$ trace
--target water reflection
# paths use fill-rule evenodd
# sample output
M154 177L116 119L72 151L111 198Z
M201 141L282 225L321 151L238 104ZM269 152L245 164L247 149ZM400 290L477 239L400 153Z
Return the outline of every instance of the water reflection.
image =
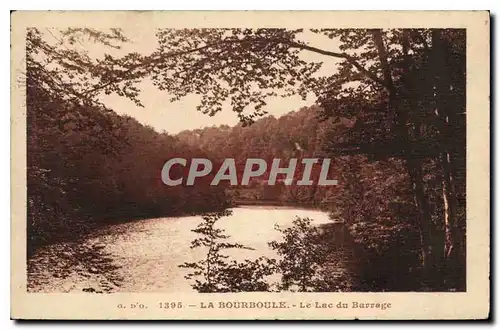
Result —
M205 252L199 249L190 249L190 243L197 235L191 231L202 221L200 216L180 217L139 220L111 226L98 231L82 242L57 244L41 248L28 262L28 290L46 292L95 292L99 293L118 292L193 292L190 283L183 277L190 271L177 266L186 262L195 262L203 258ZM276 253L269 248L268 242L272 240L280 240L280 233L274 230L275 224L289 227L296 216L314 218L314 224L323 225L332 223L327 214L321 211L284 207L256 206L234 208L232 216L220 219L217 225L225 230L225 234L232 236L230 240L253 248L253 250L228 250L228 255L235 260L256 259L261 256L276 258ZM338 260L333 260L332 265L337 271L337 277L350 277L346 272L342 259L346 256L339 256ZM339 286L340 279L331 279Z

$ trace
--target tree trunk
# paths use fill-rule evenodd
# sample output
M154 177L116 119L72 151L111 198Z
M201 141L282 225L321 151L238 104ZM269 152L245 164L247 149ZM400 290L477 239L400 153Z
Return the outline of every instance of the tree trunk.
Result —
M388 61L387 54L383 40L381 30L372 30L371 32L377 49L385 81L388 87L390 111L395 115L394 123L396 135L400 143L410 180L412 189L414 196L414 200L418 215L418 220L420 235L420 240L422 276L422 282L429 284L434 275L430 273L434 267L434 263L432 259L432 225L429 207L425 192L422 174L422 161L413 155L410 146L410 138L407 126L409 108L410 108L409 102L413 100L406 95L402 96L396 89L394 85Z
M459 262L460 254L457 248L458 232L456 211L457 207L457 201L453 167L453 163L451 143L453 137L451 124L456 120L450 120L454 115L449 103L451 85L448 77L445 57L446 51L444 43L441 38L441 30L433 30L432 35L432 66L435 79L434 85L436 89L435 97L436 103L436 114L438 117L438 127L441 137L440 145L442 149L440 159L442 171L442 180L444 223L445 238L443 255L445 264L444 267L445 278L450 279L454 278ZM447 285L456 286L453 280Z
M432 264L433 264L431 256L432 250L432 234L429 208L424 188L422 176L422 166L420 161L409 159L406 160L407 168L410 175L410 179L414 196L415 203L417 210L419 219L421 251L421 260L425 282L429 283L431 275L430 270Z

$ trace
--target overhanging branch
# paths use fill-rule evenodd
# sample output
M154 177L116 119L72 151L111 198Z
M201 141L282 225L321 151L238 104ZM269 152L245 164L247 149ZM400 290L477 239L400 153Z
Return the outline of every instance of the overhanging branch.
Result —
M313 52L327 56L345 59L348 62L359 70L359 71L372 80L387 88L389 87L388 83L381 79L371 72L366 69L353 57L345 53L341 53L324 50L319 48L300 43L293 41L285 41L284 43L292 47Z
M365 68L358 62L356 58L345 53L329 51L294 41L281 38L248 38L246 39L236 39L222 40L199 47L181 51L177 51L166 53L157 53L156 56L151 56L142 62L131 66L126 71L122 72L121 71L122 77L107 82L84 93L86 95L107 87L112 84L126 80L127 75L131 74L137 69L145 68L156 63L160 63L170 58L186 55L202 51L206 49L218 47L223 45L238 44L245 44L257 42L276 43L280 43L290 47L317 53L322 55L344 59L356 68L364 75L375 82L389 89L391 84Z

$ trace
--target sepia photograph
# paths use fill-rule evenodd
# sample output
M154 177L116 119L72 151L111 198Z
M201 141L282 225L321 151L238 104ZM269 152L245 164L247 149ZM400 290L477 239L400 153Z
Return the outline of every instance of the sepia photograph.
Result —
M479 288L469 286L475 278L488 287L489 247L478 247L477 253L468 249L470 210L470 150L471 110L488 129L488 78L478 74L483 90L476 89L479 106L470 108L470 40L476 38L466 24L390 26L331 24L325 19L301 27L292 13L282 13L296 23L259 24L255 19L237 23L237 13L220 13L220 19L234 17L216 27L217 13L194 15L188 23L162 26L162 13L116 13L121 19L94 22L82 13L54 12L53 20L25 21L18 35L23 48L15 59L19 68L13 75L20 100L13 112L22 124L13 124L25 164L13 172L23 199L14 220L13 243L24 258L17 261L23 269L21 295L81 295L88 301L124 294L152 293L177 298L159 299L153 306L137 300L134 307L118 304L118 308L195 309L242 310L246 309L287 310L315 308L350 309L352 313L381 312L396 304L389 299L342 299L340 294L420 293L430 296L444 294L452 301ZM487 172L471 178L483 186L473 194L488 205L489 153L474 159L485 162ZM479 38L489 48L489 13L470 14L472 23L486 26ZM282 294L299 295L336 294L335 300L288 302ZM485 235L474 240L489 243L488 214L476 220ZM483 258L472 267L487 272L471 278L471 258ZM235 299L211 301L220 294L237 294ZM202 299L191 304L180 298L186 294ZM20 17L42 18L43 13L18 13ZM269 294L266 299L255 299L245 293Z

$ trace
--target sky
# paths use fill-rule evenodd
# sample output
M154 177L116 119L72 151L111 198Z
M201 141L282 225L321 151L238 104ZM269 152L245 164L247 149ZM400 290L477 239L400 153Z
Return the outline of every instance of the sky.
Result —
M196 110L199 98L197 95L189 95L176 102L170 102L168 92L158 90L151 82L146 80L140 83L141 92L140 98L145 108L136 106L132 101L114 94L110 95L103 95L101 98L104 103L119 114L134 117L141 123L153 127L156 131L174 134L184 130L201 128L213 125L217 126L225 124L233 126L239 122L236 113L232 111L229 105L225 106L222 111L211 117ZM105 52L115 56L121 56L131 52L135 52L143 54L148 54L154 51L158 45L154 30L138 26L130 26L122 31L131 41L122 44L121 50L117 50L90 43L82 45L91 57L101 57ZM286 98L279 97L267 98L267 105L264 109L271 115L279 117L289 112L314 104L315 98L311 93L306 100L302 100L300 96L294 96ZM323 66L320 75L332 74L336 69L336 59L305 51L300 55L304 59L310 61L323 61ZM339 51L337 42L317 34L305 32L302 39L312 45L334 51Z

